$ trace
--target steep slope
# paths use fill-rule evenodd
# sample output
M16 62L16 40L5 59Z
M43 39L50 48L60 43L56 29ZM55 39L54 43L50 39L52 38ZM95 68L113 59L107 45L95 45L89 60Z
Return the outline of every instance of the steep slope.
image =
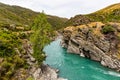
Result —
M67 52L72 53L78 54L83 57L86 57L93 60L101 62L102 65L116 70L120 72L120 31L118 30L120 30L119 26L120 28L120 23L112 23L104 24L100 22L93 22L85 25L81 25L74 27L76 26L71 26L64 29L63 34L62 46L66 48L67 50Z
M17 6L12 6L1 3L0 4L0 24L10 24L25 25L30 25L33 21L35 18L36 16L37 18L38 14L41 14L39 12L35 12L29 9L24 8ZM63 26L61 25L69 19L66 18L62 18L55 16L48 15L47 18L48 16L48 21L53 27L53 29L59 29Z
M114 4L107 7L96 12L94 13L109 13L114 11L112 10L119 9L120 9L120 3L116 3L118 4Z
M60 25L67 19L65 19L53 16L49 16L45 15L43 17L43 13L40 13L34 12L31 10L17 6L13 6L7 5L0 3L0 80L34 80L35 77L35 80L46 80L44 79L51 80L65 80L61 78L58 78L57 73L58 72L46 65L43 65L42 62L45 59L41 56L45 57L45 54L42 53L42 48L41 50L40 47L42 47L43 49L44 46L53 34L54 32L52 31L61 27L59 26L59 27L52 25L54 26L50 27L51 25L47 22L54 20L53 22L57 24L60 22L61 24L58 25ZM30 41L30 36L32 35L32 38L36 40L33 44L31 39ZM35 27L39 27L38 31L33 30L33 26ZM39 52L40 53L36 55L35 52ZM38 45L39 44L40 44L38 48L40 49L36 49ZM40 63L38 66L38 62L41 62L41 66ZM48 20L49 17L52 20ZM38 33L36 34L34 36L34 33ZM35 44L37 45L37 46L34 47ZM39 55L39 59L38 61L38 57ZM39 20L41 22L38 22ZM51 24L53 24L52 21ZM51 34L48 33L51 32ZM30 25L33 24L32 26ZM29 27L31 26L32 28ZM39 13L39 17L38 16ZM38 18L36 18L37 16ZM37 19L38 21L36 21ZM42 35L42 37L40 36ZM55 21L57 22L54 22ZM39 33L38 32L39 30ZM41 32L41 35L40 34ZM39 35L39 38L38 36ZM38 42L40 43L37 43Z
M120 22L120 3L116 4L115 4L107 7L96 12L90 14L84 15L78 15L72 18L65 23L65 26L74 25L78 25L85 24L91 22L99 21L107 23L105 22Z
M4 21L4 24L0 24L0 80L37 80L65 80L61 78L58 78L57 73L58 72L46 65L43 65L42 63L44 59L45 55L42 51L43 48L45 44L49 41L50 38L53 33L53 30L51 30L52 28L48 22L46 17L48 16L42 14L38 15L40 16L34 20L34 24L32 27L32 29L24 27L25 24L29 25L29 24L31 21L27 23L22 22L18 22L23 19L22 17L20 17L14 16L17 17L18 21L17 20L16 19L15 21L20 23L21 24L23 24L23 26L17 25L15 25L19 23L11 22L13 23L8 22L7 25ZM7 19L10 17L5 15L3 18ZM38 27L35 31L33 28ZM15 20L12 19L10 20L13 21ZM26 19L28 18L24 18L24 19ZM10 10L12 11L11 8ZM26 15L21 15L24 16ZM30 38L31 35L31 40ZM12 13L11 15L13 15ZM39 30L39 34L38 32ZM50 33L51 31L51 35ZM42 34L42 38L41 36ZM35 44L35 48L34 46ZM40 49L41 47L42 49ZM33 43L34 42L36 43ZM36 49L37 48L39 49Z
M75 15L77 16L73 17L67 21L64 25L64 26L68 26L72 25L75 26L88 23L92 21L90 18L84 15Z
M31 10L27 9L17 6L13 6L7 5L0 3L0 15L1 19L0 17L0 23L16 24L24 24L28 25L29 23L33 21L33 19L39 14L35 12L34 12Z
M87 16L95 21L99 21L108 22L112 22L110 21L115 22L120 22L120 3L116 4L115 4L107 7L94 13L92 13L88 15L85 16Z

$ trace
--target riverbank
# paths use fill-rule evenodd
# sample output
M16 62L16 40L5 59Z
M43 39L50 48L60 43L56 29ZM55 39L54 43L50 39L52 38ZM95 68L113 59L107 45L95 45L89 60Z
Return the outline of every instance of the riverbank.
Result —
M48 65L42 65L42 67L38 68L34 67L30 69L31 74L31 78L32 77L36 80L65 80L67 79L59 78L57 72L58 74L58 70L52 68Z
M94 22L89 24L77 26L72 26L65 28L63 32L62 47L66 48L68 53L71 53L78 54L83 57L90 58L88 59L94 60L99 62L104 66L115 70L119 72L120 72L120 48L119 35L120 31L119 33L119 28L120 26L116 23L112 23L104 24L100 22Z
M44 52L45 52L47 56L45 61L44 63L49 65L51 67L57 69L59 69L58 76L69 80L119 80L120 78L120 74L115 72L112 70L108 68L103 67L103 66L99 64L101 63L85 58L79 56L79 55L67 53L66 49L61 47L60 43L61 41L61 39L59 39L57 40L52 42L44 48Z
M28 63L28 66L26 65L27 68L21 68L15 72L15 73L12 78L14 80L30 80L28 79L33 80L65 80L67 79L60 78L58 75L59 70L51 68L49 65L43 63L41 66L36 63L38 63L36 59L35 61L35 58L32 56L33 52L32 45L31 45L29 40L25 39L23 42L23 47L22 45L23 50L27 53L23 55L20 55L20 53L17 49L17 51L20 57L24 57L24 60L25 58L27 65ZM1 67L0 70L2 69ZM2 61L4 61L3 59Z
M34 80L65 80L67 79L60 78L58 75L59 70L51 68L49 65L43 63L41 66L38 65L36 60L35 59L32 55L33 54L32 45L31 46L29 41L26 41L23 46L24 46L25 50L26 50L27 54L23 56L26 56L27 63L31 66L25 71L29 74L26 75L30 76L26 79L32 78ZM22 78L21 76L20 78L21 74L22 73L17 73L20 74L16 76L16 79L21 80ZM25 80L24 78L23 80Z

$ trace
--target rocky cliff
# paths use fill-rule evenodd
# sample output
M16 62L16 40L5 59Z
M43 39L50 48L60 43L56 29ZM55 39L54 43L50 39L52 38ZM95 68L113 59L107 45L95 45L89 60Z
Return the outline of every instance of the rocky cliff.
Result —
M58 73L59 70L51 68L49 65L46 65L44 64L40 66L36 64L38 63L35 59L35 57L34 59L32 55L33 53L32 47L28 41L26 41L23 46L24 46L25 50L27 53L28 54L24 55L26 57L27 63L31 66L26 70L28 74L26 75L30 76L26 78L29 79L30 77L34 79L32 80L65 80L67 79L59 78L57 73ZM15 75L17 77L16 80L21 80L22 78L23 77L18 78L20 77ZM25 80L27 79L22 79Z
M64 29L63 32L63 38L61 43L62 47L64 47L66 48L68 53L72 53L79 54L80 56L88 58L93 60L98 61L104 66L114 69L118 71L120 71L120 42L119 44L120 40L119 41L120 37L120 23L111 23L113 22L105 24L104 24L100 22L93 22L88 24L77 26L70 26Z
M61 78L58 78L57 72L59 71L51 68L47 65L41 64L43 65L38 65L38 61L33 57L33 49L29 37L33 32L33 31L29 29L25 29L23 26L11 25L1 25L0 28L0 80L66 80Z
M59 78L57 73L58 73L59 70L51 68L49 65L42 64L40 67L37 63L38 63L32 55L33 54L32 45L29 43L31 42L27 40L27 39L23 41L23 48L26 53L25 55L18 55L23 57L24 57L26 61L29 65L29 68L25 69L21 68L22 69L17 70L13 77L13 79L18 80L30 80L28 79L33 80L65 80L67 79ZM20 53L18 50L18 54Z

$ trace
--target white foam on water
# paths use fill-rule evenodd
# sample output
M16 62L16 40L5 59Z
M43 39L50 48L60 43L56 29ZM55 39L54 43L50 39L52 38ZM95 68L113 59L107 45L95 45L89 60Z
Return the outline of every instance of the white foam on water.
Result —
M92 66L89 67L96 70L97 70L105 74L107 74L113 76L120 77L120 73L119 73L112 71L106 71L100 68L95 68Z
M91 65L89 67L94 70L96 70L103 73L106 71L100 68L95 67Z
M94 75L92 75L93 78L97 80L107 80L102 77Z
M80 68L84 69L86 67L83 66Z
M113 76L120 77L120 73L115 72L111 71L107 71L109 72L104 72L104 74L108 74Z

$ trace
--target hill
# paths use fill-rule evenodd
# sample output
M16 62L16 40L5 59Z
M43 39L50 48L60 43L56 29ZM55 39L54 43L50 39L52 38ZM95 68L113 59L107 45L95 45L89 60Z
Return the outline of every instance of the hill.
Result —
M31 27L33 28L29 28L30 22L32 23L32 17L36 17L35 16L34 14L31 18L29 15L27 17L23 17L28 14L32 14L30 10L27 11L29 11L27 14L26 9L25 9L18 7L13 8L13 9L17 8L24 12L23 10L25 10L26 14L24 15L23 16L21 12L22 17L18 16L14 16L17 14L21 14L16 12L20 12L20 11L14 11L12 13L12 9L8 10L8 7L7 9L9 14L1 14L3 19L8 19L8 23L7 20L3 21L3 23L1 19L0 30L0 80L35 80L32 78L35 78L37 80L38 76L36 77L36 71L40 70L41 71L37 74L43 75L38 77L40 78L45 75L47 74L44 75L43 72L44 71L44 74L47 67L47 65L45 70L43 70L44 69L40 67L44 66L45 69L45 67L42 63L45 58L45 56L44 52L42 52L44 46L47 45L51 38L54 33L53 31L54 27L52 28L50 24L48 23L47 19L47 15L46 15L43 13L39 14L39 15L34 21L33 25ZM52 18L53 16L49 17L53 19L53 20L57 18L59 21L59 18L57 17ZM24 22L28 19L30 20L28 21ZM49 72L45 72L48 74L49 76ZM53 80L57 80L57 77ZM50 77L47 78L51 78L51 75ZM12 16L12 17L10 16L11 14ZM15 17L14 19L12 18ZM54 69L52 72L53 73ZM1 11L0 13L2 13ZM24 21L22 21L23 19ZM35 71L35 75L34 73ZM55 75L57 76L57 74ZM5 12L5 9L4 10ZM29 26L26 26L27 25Z
M50 38L54 33L53 30L56 30L61 28L62 24L67 20L66 18L62 18L55 16L48 15L41 13L35 12L29 9L24 8L17 6L12 6L1 3L0 4L0 80L18 80L22 79L23 80L33 80L32 78L34 77L36 80L36 76L33 76L35 74L32 72L36 72L39 68L40 71L41 69L40 74L44 76L43 71L46 72L39 66L44 66L41 64L45 57L45 54L42 52L43 46L47 44ZM39 44L38 48L40 49L36 49L37 47L35 44ZM33 27L37 27L36 31L35 29L34 31ZM32 77L29 73L33 73ZM52 31L51 28L51 24L52 26ZM36 46L34 48L33 44L34 45ZM51 33L51 34L48 33L52 32ZM42 49L39 48L41 47ZM41 51L36 51L39 50ZM34 68L35 70L32 69ZM56 78L55 80L57 80ZM37 43L38 42L40 43ZM38 64L39 62L39 65ZM47 73L48 75L48 72Z
M12 6L1 3L0 4L0 24L10 24L25 25L30 25L32 23L36 16L37 18L38 14L41 14L39 12L35 12L29 9L27 9L22 7L16 6ZM48 18L48 22L53 26L53 29L57 29L58 28L59 30L59 26L60 28L63 23L67 21L67 18L62 18L55 16L48 15L47 18Z
M65 26L74 25L78 25L85 24L91 22L100 21L104 23L109 22L120 22L120 3L116 3L118 4L114 4L105 8L90 14L84 15L77 15L69 20L65 23Z

